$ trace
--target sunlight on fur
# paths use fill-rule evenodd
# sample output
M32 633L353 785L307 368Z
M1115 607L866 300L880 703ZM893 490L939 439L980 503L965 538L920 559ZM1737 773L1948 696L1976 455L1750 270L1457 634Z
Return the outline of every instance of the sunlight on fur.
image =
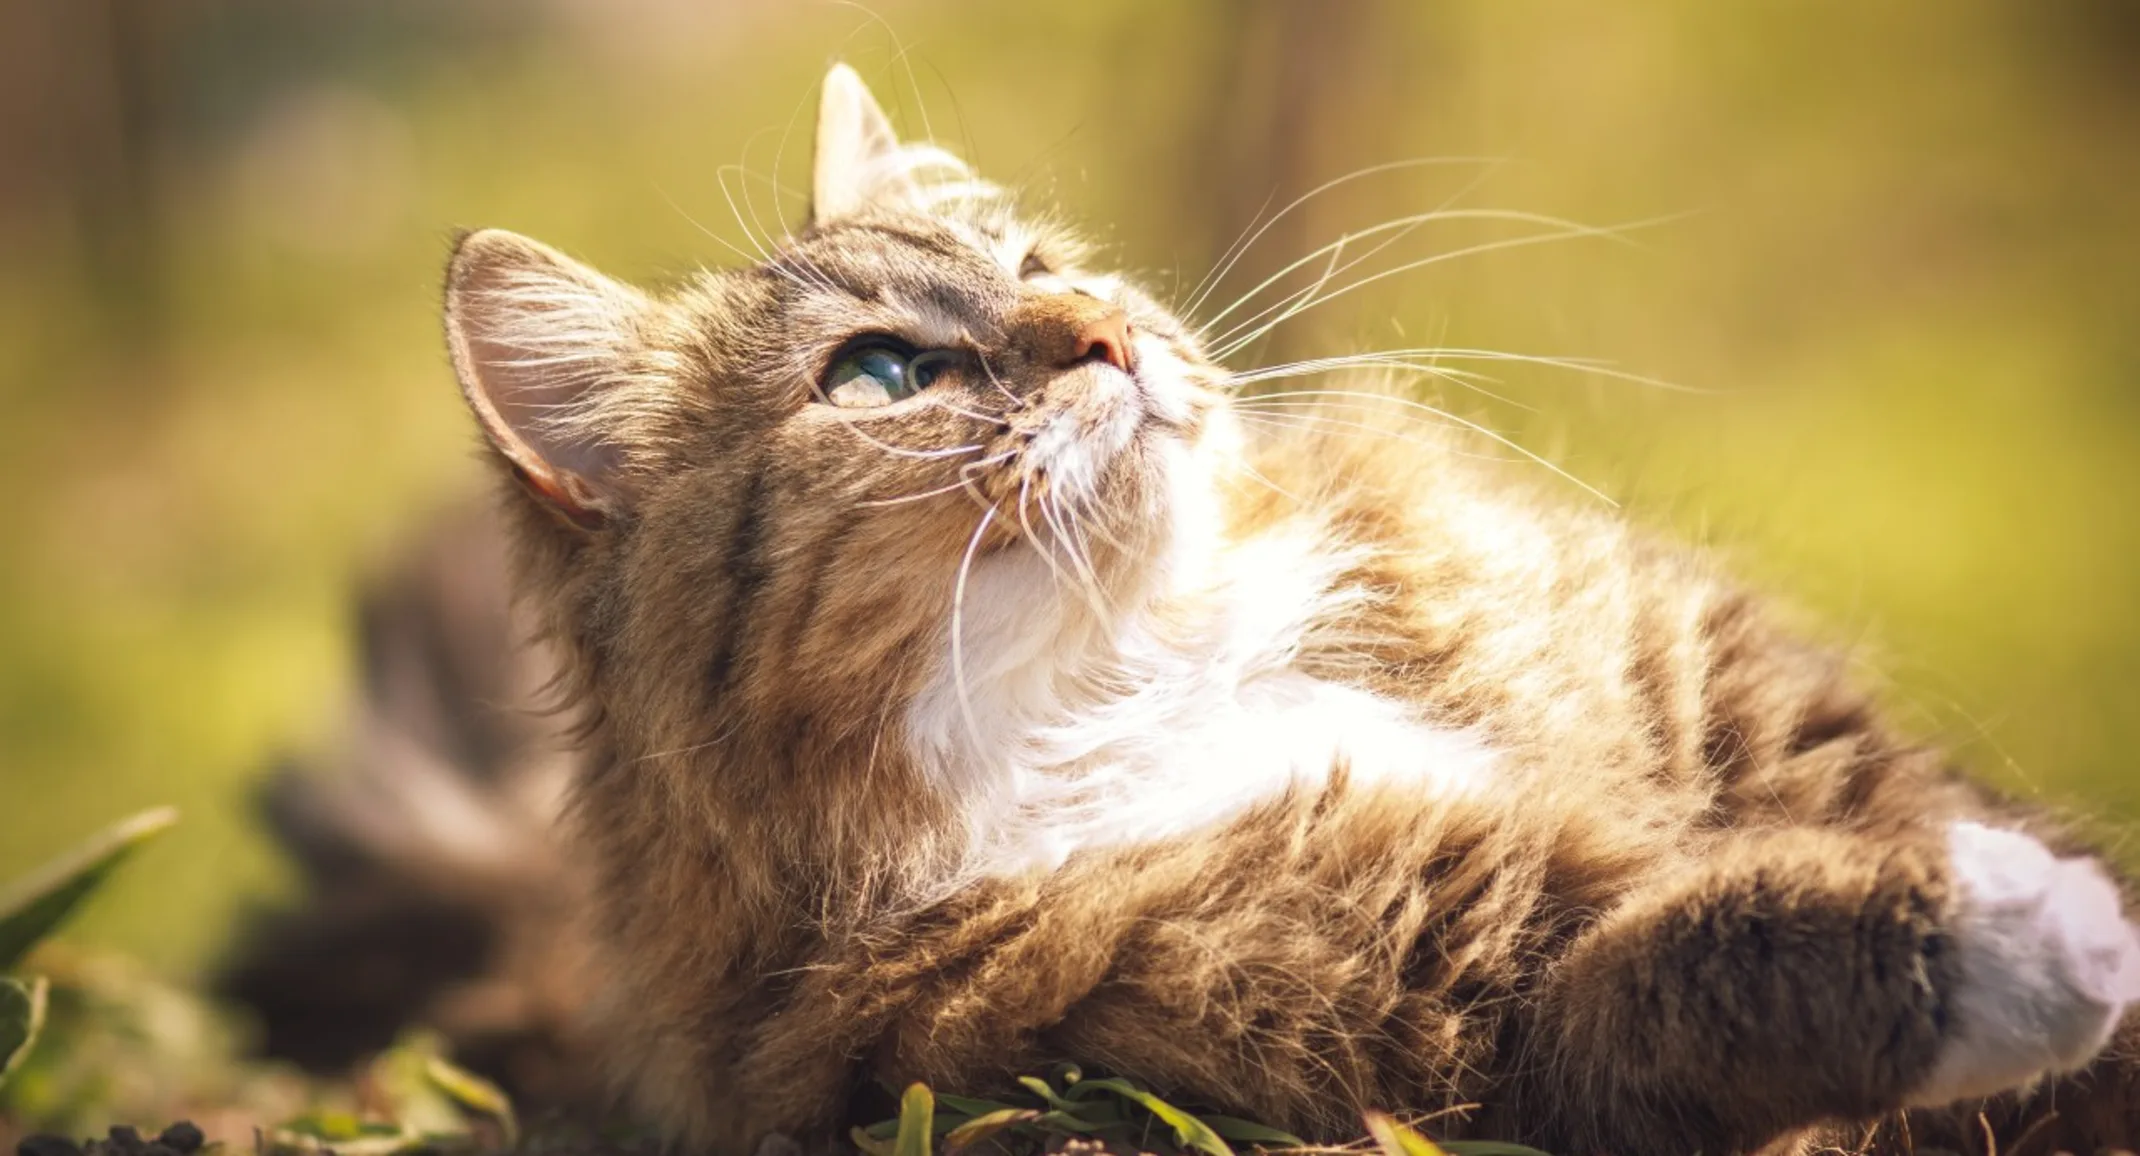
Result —
M1192 323L932 143L903 143L855 73L841 65L825 80L807 225L658 295L621 285L541 244L491 229L461 239L448 274L447 326L457 377L504 481L519 581L561 663L558 684L580 727L563 853L597 998L573 1013L637 1108L686 1144L747 1153L769 1135L830 1139L868 1082L987 1090L1047 1063L1071 1059L1317 1139L1351 1137L1365 1108L1452 1112L1452 1131L1577 1152L1799 1151L1912 1106L2007 1094L2091 1064L2140 990L2140 949L2111 879L2054 821L1951 772L1939 754L1891 732L1836 658L1795 640L1704 558L1652 538L1546 460L1410 390L1418 379L1471 387L1502 352L1411 347L1238 370L1224 364L1291 319L1379 279L1477 252L1616 232L1537 215L1443 208L1356 231ZM1471 214L1538 231L1449 253L1371 264L1424 222ZM1233 247L1186 307L1203 310L1256 231ZM1587 361L1530 358L1565 371L1643 380Z

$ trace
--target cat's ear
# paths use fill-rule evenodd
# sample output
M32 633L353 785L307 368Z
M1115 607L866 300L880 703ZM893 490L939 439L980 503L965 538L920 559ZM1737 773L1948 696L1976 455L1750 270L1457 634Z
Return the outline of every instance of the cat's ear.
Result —
M625 379L652 303L643 295L533 240L502 230L482 230L460 239L449 264L444 319L451 356L463 394L490 444L507 461L528 490L573 524L592 530L621 509L629 497L622 448L602 422L604 397Z
M823 82L816 133L811 218L819 223L850 214L873 202L898 200L915 192L912 177L899 162L901 145L889 119L856 72L844 63L834 65Z

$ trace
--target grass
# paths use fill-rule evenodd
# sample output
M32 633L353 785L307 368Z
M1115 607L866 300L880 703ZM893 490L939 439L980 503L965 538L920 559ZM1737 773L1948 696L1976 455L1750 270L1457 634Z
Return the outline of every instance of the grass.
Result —
M125 1124L199 1118L210 1136L250 1136L255 1156L651 1156L661 1146L644 1133L627 1127L608 1129L517 1105L499 1087L453 1063L437 1037L417 1027L344 1079L313 1079L250 1057L217 1008L108 952L69 950L48 939L133 854L174 825L175 814L157 809L120 822L0 891L0 1144L14 1131L85 1135L119 1127L91 1156L152 1156ZM1019 1078L1020 1091L1001 1098L977 1098L914 1084L897 1093L897 1114L850 1130L848 1138L858 1156L1037 1156L1057 1152L1088 1156L1228 1156L1272 1152L1317 1156L1551 1156L1523 1145L1484 1139L1433 1139L1434 1123L1466 1109L1405 1121L1377 1111L1364 1115L1362 1138L1350 1145L1318 1146L1264 1124L1185 1107L1130 1079L1089 1075L1075 1063ZM1840 1156L1937 1156L1936 1148L1917 1148L1905 1130L1877 1134ZM1981 1116L1983 1156L2001 1152L1992 1123ZM2056 1115L2049 1111L2020 1129L2016 1148ZM202 1156L223 1156L228 1140L203 1148ZM49 1152L41 1143L24 1146L26 1156Z

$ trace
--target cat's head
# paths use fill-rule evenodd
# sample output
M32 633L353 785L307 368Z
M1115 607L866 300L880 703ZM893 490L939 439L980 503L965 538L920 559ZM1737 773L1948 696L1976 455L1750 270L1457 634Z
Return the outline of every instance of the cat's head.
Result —
M938 148L901 142L859 79L843 65L823 86L809 223L753 265L705 273L664 294L627 287L526 238L494 230L465 236L451 260L445 313L452 357L464 394L496 456L519 482L531 581L604 708L649 737L691 738L690 719L741 714L762 728L812 729L804 745L871 733L936 675L956 616L1000 619L1044 606L1120 602L1165 559L1187 494L1204 490L1223 459L1223 375L1169 311L1104 269L1062 227L1029 219ZM988 605L966 604L966 577L991 566Z

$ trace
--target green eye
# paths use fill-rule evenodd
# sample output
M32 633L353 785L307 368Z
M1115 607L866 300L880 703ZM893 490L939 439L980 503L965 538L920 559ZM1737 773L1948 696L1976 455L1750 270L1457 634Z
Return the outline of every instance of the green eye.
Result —
M945 350L934 350L912 355L884 346L865 346L843 355L833 364L825 379L825 396L834 405L845 408L881 407L902 400L929 386L957 361L958 353Z
M909 359L898 351L883 347L866 347L845 354L832 366L825 383L825 395L835 406L855 408L889 405L912 394L908 372Z

